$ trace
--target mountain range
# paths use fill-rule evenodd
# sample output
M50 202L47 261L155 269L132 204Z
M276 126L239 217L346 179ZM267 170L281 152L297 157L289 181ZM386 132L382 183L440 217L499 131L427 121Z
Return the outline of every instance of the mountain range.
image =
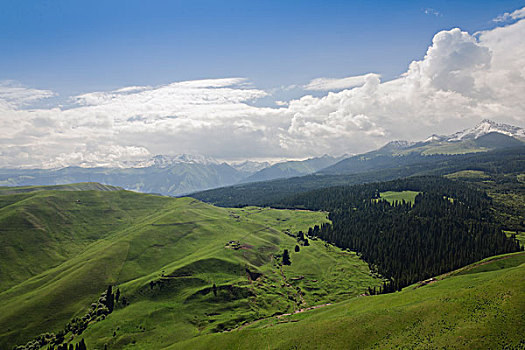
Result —
M157 155L147 160L127 163L125 168L110 168L98 167L94 168L70 167L55 169L0 169L0 186L56 185L83 182L96 182L141 192L177 196L205 190L238 184L289 178L314 174L350 174L379 169L389 166L407 164L445 158L450 155L480 152L523 145L525 140L525 132L523 128L504 124L499 124L489 120L484 120L476 126L447 136L434 135L421 142L403 141L393 141L374 151L354 156L333 157L328 155L299 161L284 161L272 165L268 162L247 161L231 163L221 162L210 157L184 154L174 155Z

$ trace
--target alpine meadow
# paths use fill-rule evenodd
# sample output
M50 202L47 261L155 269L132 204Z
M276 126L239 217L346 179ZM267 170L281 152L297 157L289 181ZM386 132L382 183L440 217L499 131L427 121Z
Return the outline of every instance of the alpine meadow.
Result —
M225 349L525 349L525 13L520 0L444 1L260 1L58 1L0 2L0 129L0 350Z

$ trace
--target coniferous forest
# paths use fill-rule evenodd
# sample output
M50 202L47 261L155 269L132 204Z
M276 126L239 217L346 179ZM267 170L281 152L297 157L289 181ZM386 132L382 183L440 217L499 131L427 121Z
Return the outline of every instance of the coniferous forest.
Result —
M439 177L418 177L387 182L353 186L335 187L301 194L284 201L284 206L289 207L328 211L332 223L314 227L309 231L309 235L320 238L343 248L358 252L371 268L389 279L380 292L388 292L398 290L405 286L458 268L490 256L523 250L515 239L506 236L491 212L491 200L485 193L463 183L449 180ZM419 191L413 203L402 200L389 202L381 198L381 193L387 191L406 191Z

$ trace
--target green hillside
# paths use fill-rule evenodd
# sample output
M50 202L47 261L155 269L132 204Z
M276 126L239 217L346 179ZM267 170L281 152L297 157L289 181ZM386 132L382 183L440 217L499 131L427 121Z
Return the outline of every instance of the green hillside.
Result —
M257 323L238 331L203 336L173 345L170 349L353 349L390 349L395 348L420 349L522 349L525 345L525 320L523 316L525 312L525 253L515 254L492 258L464 269L461 273L448 275L410 286L397 293L383 295L354 298L338 304L281 318L272 318Z
M76 345L83 338L89 349L246 349L284 349L485 348L519 348L525 346L525 300L525 256L523 252L492 257L434 278L407 286L400 292L368 296L369 287L380 287L386 281L369 270L369 266L354 253L331 245L311 235L303 237L299 232L328 222L327 213L301 210L281 210L257 207L221 208L190 198L173 198L135 193L93 184L79 184L65 187L37 188L12 188L0 195L1 273L0 350L28 343L27 349L53 349L49 344L53 339ZM371 185L369 199L376 193L389 202L404 200L410 203L423 190L383 183ZM463 203L478 198L460 186L453 197ZM108 309L107 286L121 297ZM283 264L285 249L290 257L291 265ZM331 191L323 191L313 199L320 200ZM373 207L386 206L388 202L377 202ZM444 183L454 187L455 183L442 179ZM422 182L440 191L435 184Z
M128 305L118 304L114 312L103 321L91 322L83 334L90 350L107 344L113 349L136 343L148 348L160 348L197 335L227 330L258 319L307 307L340 301L364 293L368 286L378 286L383 281L369 272L368 265L352 253L336 248L321 241L298 241L296 235L301 230L327 222L326 213L318 212L267 209L252 207L237 209L218 208L190 198L172 198L121 191L73 191L44 190L1 196L0 221L2 242L0 260L2 286L0 312L0 349L9 348L16 344L23 344L44 332L58 333L73 317L83 317L109 285L118 286ZM281 256L285 248L291 253L291 266L281 266ZM71 342L78 342L81 338L77 335Z

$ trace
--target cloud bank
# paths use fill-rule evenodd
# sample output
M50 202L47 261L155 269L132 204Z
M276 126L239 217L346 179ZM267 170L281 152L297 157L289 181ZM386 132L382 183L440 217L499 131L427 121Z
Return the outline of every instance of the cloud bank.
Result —
M285 157L295 158L331 154L357 153L371 150L393 139L421 140L433 133L450 133L472 125L484 118L524 126L525 115L525 19L473 35L456 28L437 33L422 60L412 62L405 73L397 79L382 82L378 73L340 79L317 78L304 86L305 90L332 91L321 97L308 95L289 101L280 101L277 108L255 107L253 102L270 94L252 86L242 78L213 79L181 82L160 86L133 86L111 91L89 93L73 97L69 107L30 108L32 103L54 95L53 91L25 88L8 84L0 85L0 167L56 167L72 165L89 166L120 166L131 160L143 159L156 154L194 153L232 160Z

